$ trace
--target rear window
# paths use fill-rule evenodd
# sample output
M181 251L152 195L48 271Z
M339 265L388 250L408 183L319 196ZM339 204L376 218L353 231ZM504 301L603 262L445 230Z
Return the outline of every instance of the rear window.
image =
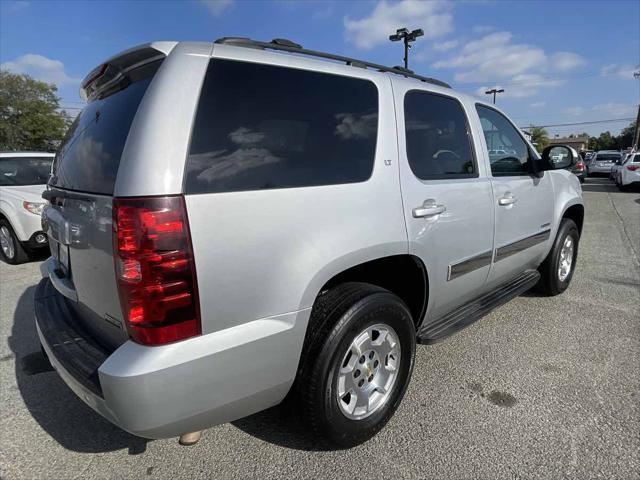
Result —
M614 161L622 159L620 154L602 154L598 153L596 157L597 162L598 161Z
M85 107L72 124L55 159L51 181L51 185L72 190L111 195L113 192L121 157L132 122L139 105L154 74L158 69L160 62L156 62L133 70L114 88L109 90L108 95L92 101Z
M374 162L378 124L378 94L376 86L370 81L289 68L225 60L212 60L208 68L194 125L185 178L185 193L207 193L312 186L362 182L370 177Z
M6 157L0 159L0 186L14 186L43 185L47 183L51 171L52 157Z
M404 100L406 149L408 161L413 172L417 177L424 180L442 178L459 178L476 176L468 125L466 116L460 103L452 98L436 94L414 90L407 93Z

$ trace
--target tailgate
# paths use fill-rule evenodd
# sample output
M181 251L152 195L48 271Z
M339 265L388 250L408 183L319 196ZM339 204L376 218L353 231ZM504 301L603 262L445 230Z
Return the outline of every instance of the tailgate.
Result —
M162 62L163 53L149 46L143 46L113 58L90 74L82 86L90 101L73 123L53 163L52 175L43 197L50 201L42 216L43 226L49 237L52 258L44 265L53 285L74 311L74 320L97 341L106 347L114 348L129 339L123 321L116 280L113 249L113 226L112 213L113 195L121 158L135 115L149 85Z
M112 242L112 197L92 194L75 195L52 188L49 192L52 204L46 208L43 217L43 225L48 235L52 258L44 265L55 288L65 297L76 318L91 335L107 347L114 348L127 340L128 336L123 325L116 281Z

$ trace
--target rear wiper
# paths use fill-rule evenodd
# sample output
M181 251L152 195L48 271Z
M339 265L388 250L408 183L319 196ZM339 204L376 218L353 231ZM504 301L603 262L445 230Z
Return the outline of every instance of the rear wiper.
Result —
M63 190L53 189L46 189L42 194L42 198L52 203L54 198L67 198L77 200L89 201L93 201L94 199L82 193Z

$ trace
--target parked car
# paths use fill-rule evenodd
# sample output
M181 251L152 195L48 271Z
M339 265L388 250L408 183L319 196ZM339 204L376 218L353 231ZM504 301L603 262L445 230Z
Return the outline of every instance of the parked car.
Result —
M603 150L596 153L590 162L588 171L589 175L598 174L610 174L611 168L617 161L621 161L622 157L621 153L617 151L613 151Z
M39 152L0 152L0 257L4 261L11 264L17 264L28 260L31 255L36 253L47 246L47 237L41 227L41 214L45 203L41 196L51 171L54 154Z
M575 163L570 167L572 173L578 177L580 183L584 183L586 179L587 174L586 165L585 161L582 158L578 157Z
M203 428L237 419L280 403L288 395L311 430L332 443L348 447L369 439L385 425L400 403L412 374L416 344L440 341L536 284L547 295L561 294L574 274L584 212L580 183L566 168L576 158L569 147L548 147L540 158L512 121L490 103L451 90L445 83L393 68L307 50L289 41L260 42L225 37L213 43L161 42L140 46L115 56L92 72L81 84L89 103L76 119L58 155L45 197L51 201L43 214L53 256L43 265L44 276L34 296L37 333L49 359L69 387L96 412L133 434L149 438L178 436L191 443ZM549 157L559 155L566 159L553 166ZM489 156L490 145L506 154Z
M616 173L616 184L622 192L632 185L637 185L640 181L640 153L631 153L626 159L623 165L619 167Z
M628 153L623 155L622 156L620 160L616 160L612 166L610 172L609 177L612 181L616 179L617 171L620 167L623 164L627 161L629 157L633 155L634 154Z

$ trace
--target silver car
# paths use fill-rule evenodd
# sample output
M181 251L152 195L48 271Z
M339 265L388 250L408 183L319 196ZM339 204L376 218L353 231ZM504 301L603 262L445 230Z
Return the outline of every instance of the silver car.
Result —
M621 161L622 157L621 153L617 151L602 150L604 151L599 151L593 156L589 166L589 175L596 174L605 174L609 175L614 164Z
M369 440L385 425L401 401L412 373L416 345L438 342L537 284L548 296L564 292L574 273L584 213L580 184L567 168L576 152L561 145L547 148L541 158L504 113L482 100L453 91L445 83L402 70L308 50L284 39L265 42L227 38L212 43L162 42L143 45L114 56L88 75L82 86L89 103L75 121L55 159L53 174L44 196L50 203L42 216L52 249L35 296L36 329L48 358L69 387L95 411L130 433L149 438L178 436L191 443L203 429L274 406L290 395L302 418L320 438L345 447Z

